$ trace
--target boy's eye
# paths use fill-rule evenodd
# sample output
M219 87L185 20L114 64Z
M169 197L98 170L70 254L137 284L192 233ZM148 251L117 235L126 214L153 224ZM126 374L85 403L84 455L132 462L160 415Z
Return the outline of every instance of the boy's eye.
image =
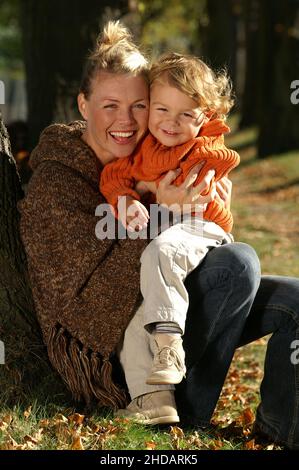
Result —
M167 109L162 107L157 108L158 111L167 111Z
M189 113L183 113L184 116L189 118L193 118L193 115Z

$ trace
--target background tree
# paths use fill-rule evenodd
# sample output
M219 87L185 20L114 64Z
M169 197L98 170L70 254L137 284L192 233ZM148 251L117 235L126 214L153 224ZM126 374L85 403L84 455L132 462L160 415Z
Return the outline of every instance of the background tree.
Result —
M245 66L246 70L242 98L241 116L239 126L241 128L256 125L258 116L258 108L259 82L257 78L257 66L259 55L259 45L258 41L259 37L258 33L259 29L260 0L243 0L243 19L245 26Z
M91 48L94 40L102 25L109 17L118 18L127 8L127 0L90 0L86 3L79 0L22 0L20 4L20 12L26 80L28 108L28 124L31 148L35 145L41 131L55 119L67 121L77 115L75 99L79 85L84 59Z
M207 0L205 3L205 13L199 21L198 28L198 34L201 40L201 54L209 61L211 66L217 70L226 67L235 87L237 83L237 64L236 66L237 56L238 27L241 11L241 4L239 0L231 0L224 2L220 0Z
M259 66L260 72L257 78L259 85L258 120L259 133L258 144L258 156L263 157L275 153L279 153L299 147L299 134L298 130L299 114L299 106L294 105L290 99L291 92L290 88L292 81L299 78L299 0L274 0L271 4L271 8L266 0L261 0L261 5L259 39Z

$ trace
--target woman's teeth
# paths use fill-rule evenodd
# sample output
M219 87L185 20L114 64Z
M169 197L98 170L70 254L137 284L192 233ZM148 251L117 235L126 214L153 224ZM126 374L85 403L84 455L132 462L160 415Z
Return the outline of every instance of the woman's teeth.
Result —
M114 136L112 137L121 138L128 138L133 136L134 132L135 131L132 131L128 132L110 132L110 135Z

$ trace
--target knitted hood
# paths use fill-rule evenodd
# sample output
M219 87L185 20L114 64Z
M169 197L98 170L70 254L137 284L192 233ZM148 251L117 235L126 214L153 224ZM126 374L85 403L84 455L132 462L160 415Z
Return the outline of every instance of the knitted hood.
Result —
M81 138L82 134L86 128L86 123L83 121L74 121L68 125L64 124L53 124L46 128L42 133L38 144L31 154L30 159L30 165L33 171L42 163L46 161L55 161L73 169L79 173L91 183L98 185L98 175L97 168L102 166L100 162L96 157L94 152ZM86 159L86 152L88 151L90 159ZM95 166L95 158L97 164Z

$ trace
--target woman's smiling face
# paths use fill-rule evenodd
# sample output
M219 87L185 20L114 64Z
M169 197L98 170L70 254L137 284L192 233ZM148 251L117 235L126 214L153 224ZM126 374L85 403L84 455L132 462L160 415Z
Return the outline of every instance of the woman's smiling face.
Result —
M100 161L105 164L115 158L120 158L128 156L133 152L136 146L147 130L149 109L149 89L145 79L142 75L135 76L128 74L117 74L105 72L101 72L92 80L91 93L87 98L81 92L78 97L78 103L79 109L82 115L87 122L87 127L82 137L95 152Z

